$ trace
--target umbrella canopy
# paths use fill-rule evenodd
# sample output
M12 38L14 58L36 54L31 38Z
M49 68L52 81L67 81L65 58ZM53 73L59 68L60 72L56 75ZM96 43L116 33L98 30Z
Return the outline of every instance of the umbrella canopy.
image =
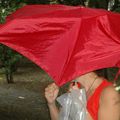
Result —
M60 86L73 79L78 76L88 72L103 68L112 67L120 67L120 24L119 26L120 18L120 14L114 13L108 11L81 7L76 7L60 5L29 5L31 6L26 6L18 10L11 15L7 17L7 22L0 27L0 43L1 43L17 51L31 60L46 71L53 79L56 83L56 84Z

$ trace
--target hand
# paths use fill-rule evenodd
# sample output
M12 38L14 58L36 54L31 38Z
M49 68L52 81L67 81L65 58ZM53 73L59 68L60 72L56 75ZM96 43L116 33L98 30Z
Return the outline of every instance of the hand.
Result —
M54 83L53 83L49 85L45 88L45 97L48 103L48 105L55 104L55 101L58 95L59 91L59 87Z

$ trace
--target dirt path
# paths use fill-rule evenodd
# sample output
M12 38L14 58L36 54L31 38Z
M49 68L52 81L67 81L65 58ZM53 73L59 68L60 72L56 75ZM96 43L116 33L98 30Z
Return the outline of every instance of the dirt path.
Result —
M50 79L44 72L39 69L35 67L31 67L33 68L20 69L15 75L15 84L11 84L2 83L0 86L0 120L48 120L50 119L48 110L44 96L44 89L50 81Z

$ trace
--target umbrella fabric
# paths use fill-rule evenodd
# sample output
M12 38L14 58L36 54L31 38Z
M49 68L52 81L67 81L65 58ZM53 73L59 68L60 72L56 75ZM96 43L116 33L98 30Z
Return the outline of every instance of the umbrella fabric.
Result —
M7 17L7 22L0 27L0 43L5 45L17 51L31 60L46 71L52 78L56 83L56 84L60 86L74 79L78 76L91 71L103 68L112 67L120 67L120 27L119 23L120 19L120 14L114 13L108 11L81 7L76 7L60 5L29 5L31 6L26 6L18 10L11 15Z

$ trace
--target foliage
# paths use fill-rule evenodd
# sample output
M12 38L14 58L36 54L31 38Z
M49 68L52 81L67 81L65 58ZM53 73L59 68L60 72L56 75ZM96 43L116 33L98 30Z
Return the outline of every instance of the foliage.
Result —
M21 7L26 3L22 2L21 3L22 0L21 1L19 0L15 1L17 0L1 0L0 3L0 23L4 23L5 21L6 16L10 14L17 9Z
M72 5L76 6L77 5L81 5L85 6L84 1L85 0L59 0L57 1L61 4Z
M120 0L117 2L116 3L114 7L113 11L118 12L120 13Z
M51 2L48 0L25 0L24 2L27 4L49 4Z
M0 61L2 65L3 68L4 66L4 70L6 77L6 79L8 83L14 83L13 78L13 73L17 70L17 66L16 65L18 61L19 61L22 56L16 52L6 46L5 46L1 44L0 45Z
M120 0L102 0L104 1L98 0L87 0L88 2L88 7L97 8L101 8L106 9L110 11L115 11L119 12L120 10Z
M5 46L1 44L0 45L0 62L1 62L3 67L5 68L5 72L6 78L8 83L12 83L14 82L13 79L13 72L17 69L16 66L17 61L19 61L19 60L22 56L16 52L6 46ZM10 14L17 9L23 6L24 5L25 5L24 1L20 0L1 0L0 3L0 14L1 20L0 18L0 23L4 23L5 21L6 16Z
M89 0L88 3L88 7L96 8L100 8L107 9L108 5L108 0L101 0L103 1L97 0Z

